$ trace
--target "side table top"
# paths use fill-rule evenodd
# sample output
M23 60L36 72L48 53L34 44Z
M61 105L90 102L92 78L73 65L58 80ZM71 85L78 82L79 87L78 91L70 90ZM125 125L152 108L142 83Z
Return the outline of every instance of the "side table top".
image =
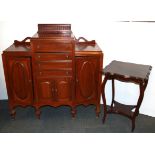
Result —
M143 80L147 80L149 78L150 72L152 68L152 66L148 65L137 64L133 63L124 62L113 60L115 61L113 61L103 69L103 74L105 75L109 74L110 75L122 76L130 78L134 78Z

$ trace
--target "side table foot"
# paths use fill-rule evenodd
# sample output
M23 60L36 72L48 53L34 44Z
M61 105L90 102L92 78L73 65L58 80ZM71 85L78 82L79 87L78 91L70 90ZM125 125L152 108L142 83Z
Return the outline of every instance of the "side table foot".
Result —
M103 125L104 124L106 119L106 115L104 115L102 121Z
M132 130L131 131L133 132L135 128L135 119L132 119Z

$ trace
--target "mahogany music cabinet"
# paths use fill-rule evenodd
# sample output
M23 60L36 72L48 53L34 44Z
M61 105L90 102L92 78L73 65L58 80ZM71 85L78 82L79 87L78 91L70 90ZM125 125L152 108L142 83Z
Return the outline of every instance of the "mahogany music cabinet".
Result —
M38 24L38 32L34 36L25 38L23 41L19 41L15 40L13 44L3 52L2 56L3 60L4 71L7 89L9 106L11 115L14 119L15 115L15 108L18 106L26 107L29 106L33 106L36 110L36 116L40 119L40 108L44 106L49 106L58 107L64 105L70 106L72 115L74 117L76 113L76 107L81 104L86 106L92 104L96 106L96 115L98 116L100 112L100 102L102 71L103 59L103 55L102 51L94 40L88 42L85 38L81 37L78 39L75 38L71 30L71 24Z

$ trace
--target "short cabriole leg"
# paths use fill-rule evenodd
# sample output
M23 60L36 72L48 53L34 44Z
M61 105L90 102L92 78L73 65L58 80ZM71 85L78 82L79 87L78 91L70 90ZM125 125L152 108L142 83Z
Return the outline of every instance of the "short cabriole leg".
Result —
M72 118L75 118L76 114L76 110L75 107L72 107L71 112Z
M15 109L12 109L10 114L12 119L14 120L16 115L16 113Z
M96 111L96 118L99 118L100 110L100 101L99 104L97 103L95 111Z
M37 118L40 119L41 112L39 108L37 108L35 113Z

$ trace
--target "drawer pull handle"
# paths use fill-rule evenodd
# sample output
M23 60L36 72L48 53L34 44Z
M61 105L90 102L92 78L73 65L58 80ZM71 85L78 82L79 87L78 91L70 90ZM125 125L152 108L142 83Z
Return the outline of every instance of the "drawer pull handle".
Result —
M69 57L67 54L66 58L68 59Z

